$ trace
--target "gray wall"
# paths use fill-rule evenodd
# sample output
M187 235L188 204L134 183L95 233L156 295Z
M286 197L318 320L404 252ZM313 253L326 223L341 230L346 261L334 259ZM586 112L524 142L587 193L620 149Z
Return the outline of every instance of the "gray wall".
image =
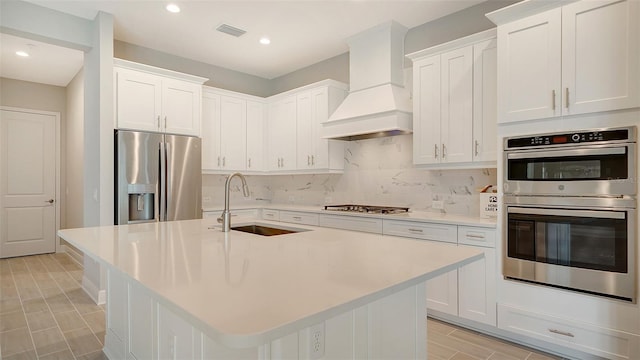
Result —
M84 186L84 120L84 74L83 69L81 69L67 86L66 91L67 103L66 104L68 115L66 123L66 156L67 165L66 169L67 183L66 189L67 199L65 211L66 215L66 225L61 228L72 228L83 227L84 223L83 202L84 204L84 193L82 190Z
M409 30L405 38L405 54L407 54L424 49L453 40L495 27L493 23L485 17L485 14L520 1L518 0L490 0L460 11L413 28Z
M257 96L266 97L272 94L270 87L269 80L255 76L192 60L151 49L116 40L114 40L114 57L158 67L194 75L205 77L209 79L205 84L206 85Z
M60 163L60 177L62 194L58 194L58 201L60 202L61 214L60 225L64 228L66 221L66 217L64 211L66 204L66 198L64 190L66 186L65 166L66 164L65 154L67 113L66 106L66 89L63 87L30 82L6 78L0 78L0 105L5 106L34 110L57 112L60 113L60 152L61 156Z
M272 95L280 93L312 83L327 79L331 79L343 82L349 84L349 52L345 53L312 65L271 80L271 85Z
M282 76L270 80L180 57L120 41L114 40L114 57L209 78L207 85L248 94L265 97L273 95L321 80L330 79L349 83L349 54L345 53L325 60ZM517 0L490 0L464 10L413 28L408 31L405 40L405 54L410 53L475 33L495 27L495 25L485 17L486 13L509 5L518 2ZM404 67L411 67L411 61L407 59Z

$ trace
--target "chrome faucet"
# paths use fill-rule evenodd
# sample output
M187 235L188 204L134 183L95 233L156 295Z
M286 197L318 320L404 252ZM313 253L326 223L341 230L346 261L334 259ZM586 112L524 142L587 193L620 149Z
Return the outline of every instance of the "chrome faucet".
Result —
M229 232L231 229L231 215L229 209L229 203L230 183L233 177L237 176L241 178L244 198L249 196L249 189L247 185L245 177L241 173L236 172L228 176L226 180L225 187L225 206L221 216L217 219L218 223L222 223L222 232Z

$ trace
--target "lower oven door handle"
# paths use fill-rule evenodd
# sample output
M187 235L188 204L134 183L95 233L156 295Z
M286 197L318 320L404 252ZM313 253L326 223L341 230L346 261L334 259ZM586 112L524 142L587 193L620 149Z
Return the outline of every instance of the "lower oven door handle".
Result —
M527 214L540 215L563 216L582 217L616 219L624 219L627 211L607 211L585 210L567 210L561 209L539 208L515 207L508 207L507 211L508 213Z
M507 155L507 159L522 159L545 158L553 158L569 156L601 155L619 154L623 154L627 153L627 146L621 146L617 147L587 148L579 149L542 151L537 150L508 153Z

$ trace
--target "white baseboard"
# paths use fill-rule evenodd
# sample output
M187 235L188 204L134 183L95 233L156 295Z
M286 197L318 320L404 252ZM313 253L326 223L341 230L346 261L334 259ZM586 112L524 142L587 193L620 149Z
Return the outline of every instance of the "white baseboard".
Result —
M80 265L83 266L83 262L84 254L74 247L69 244L65 242L61 246L61 252L67 253L70 257Z
M83 276L82 283L82 288L91 298L97 305L106 304L106 290L100 289L92 282L85 276Z

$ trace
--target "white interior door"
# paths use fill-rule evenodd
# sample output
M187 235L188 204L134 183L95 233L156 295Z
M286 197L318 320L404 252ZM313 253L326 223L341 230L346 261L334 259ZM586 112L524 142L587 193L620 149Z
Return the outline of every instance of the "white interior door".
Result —
M43 114L1 109L0 116L0 258L52 252L56 251L55 240L56 222L55 218L56 182L56 116L52 114Z

